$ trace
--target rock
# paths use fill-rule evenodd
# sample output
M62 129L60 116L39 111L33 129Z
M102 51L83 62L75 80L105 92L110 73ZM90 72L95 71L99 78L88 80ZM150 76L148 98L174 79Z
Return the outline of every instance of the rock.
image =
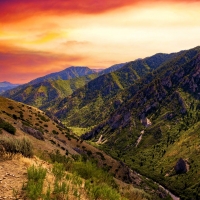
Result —
M187 162L181 158L177 161L177 162L174 168L176 172L176 174L180 174L185 173L188 171L187 168Z
M103 135L102 134L96 143L98 144L101 144L102 142Z
M140 120L143 125L143 126L148 127L152 125L152 123L148 118L144 117L145 118L141 118L141 120Z

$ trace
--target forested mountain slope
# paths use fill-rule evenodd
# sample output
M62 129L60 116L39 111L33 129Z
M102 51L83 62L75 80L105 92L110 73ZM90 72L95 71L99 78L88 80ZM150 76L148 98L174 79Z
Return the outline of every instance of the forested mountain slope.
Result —
M14 100L18 101L43 109L52 105L55 100L58 100L70 95L71 94L77 89L83 86L88 82L93 79L97 77L97 74L93 74L85 76L67 80L57 79L59 80L51 80L51 79L41 82L33 84L26 84L13 89L6 92L2 94L3 96L8 97Z
M125 66L114 72L100 76L97 78L91 81L83 87L77 90L70 96L65 98L60 102L58 102L52 110L56 115L59 118L70 126L76 126L85 127L92 126L96 125L107 118L112 112L122 104L124 100L121 97L121 93L125 93L126 96L129 95L126 91L129 87L139 80L147 75L148 73L153 72L158 68L173 59L177 57L182 52L174 54L157 54L153 56L147 58L134 61L127 63Z
M200 161L199 147L200 137L200 47L198 47L184 52L159 68L139 81L128 89L129 93L128 101L126 95L124 95L124 103L117 109L105 120L88 133L82 136L83 139L90 139L98 143L103 150L115 157L123 161L141 173L151 178L164 185L181 197L181 199L200 199L199 185L200 179L199 173Z

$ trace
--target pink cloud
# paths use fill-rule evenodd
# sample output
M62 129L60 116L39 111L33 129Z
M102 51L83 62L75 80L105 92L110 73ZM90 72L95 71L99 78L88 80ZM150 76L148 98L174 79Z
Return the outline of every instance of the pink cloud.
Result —
M200 2L197 0L175 0L177 1L171 0L153 0L149 1L145 0L142 1L138 0L86 0L77 0L73 1L65 0L56 0L46 1L36 0L32 1L22 0L1 0L0 3L1 12L0 13L0 22L2 23L19 21L37 15L41 15L42 18L45 15L66 15L74 13L96 14L104 12L118 8L126 6L131 6L139 4L149 4L157 2L176 3L187 3Z

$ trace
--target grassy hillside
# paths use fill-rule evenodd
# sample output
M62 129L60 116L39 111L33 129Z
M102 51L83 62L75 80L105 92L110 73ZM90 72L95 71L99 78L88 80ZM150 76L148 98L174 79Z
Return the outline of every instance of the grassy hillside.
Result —
M59 80L46 80L46 81L34 84L28 84L20 86L12 90L6 91L3 95L5 96L24 103L40 108L45 108L51 106L55 100L61 99L72 94L75 90L83 86L88 82L93 79L97 77L97 74L93 74L69 80L67 80L57 79Z
M6 195L18 198L38 199L42 196L42 199L48 199L59 198L64 199L68 196L71 199L79 199L81 197L85 199L139 199L158 199L158 195L162 195L167 196L163 190L158 189L152 187L152 183L148 183L140 176L131 170L122 162L117 161L98 149L81 140L72 133L69 129L64 127L54 117L54 121L47 116L39 109L1 97L0 98L0 162L5 166L10 166L5 173L9 174L5 176L4 169L0 167L0 175L4 176L3 183L9 185L12 189L3 188L1 196ZM24 160L14 155L21 154L26 157L31 157ZM13 165L18 172L16 175L12 168ZM146 191L134 188L145 188ZM16 180L15 176L22 177ZM59 174L62 174L61 179ZM27 168L27 174L25 171Z
M99 147L112 156L123 161L140 173L160 183L168 188L183 199L199 199L200 195L199 184L200 180L199 171L199 156L200 112L200 47L186 51L182 52L169 62L165 63L152 73L148 75L124 91L129 91L128 95L122 93L123 104L116 109L110 116L91 131L81 137L84 139L92 139L93 142L98 142ZM179 159L181 163L178 164Z

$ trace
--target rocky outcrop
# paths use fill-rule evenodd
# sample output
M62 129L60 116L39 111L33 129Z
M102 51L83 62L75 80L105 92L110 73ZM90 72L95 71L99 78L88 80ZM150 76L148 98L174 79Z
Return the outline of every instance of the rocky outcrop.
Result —
M98 144L102 143L102 140L103 136L102 134L96 143Z
M188 165L186 161L181 158L177 161L177 162L174 168L176 173L176 174L180 174L185 173L189 170L188 167Z
M152 125L152 122L147 118L145 117L141 119L141 124L142 122L143 126L148 127Z

